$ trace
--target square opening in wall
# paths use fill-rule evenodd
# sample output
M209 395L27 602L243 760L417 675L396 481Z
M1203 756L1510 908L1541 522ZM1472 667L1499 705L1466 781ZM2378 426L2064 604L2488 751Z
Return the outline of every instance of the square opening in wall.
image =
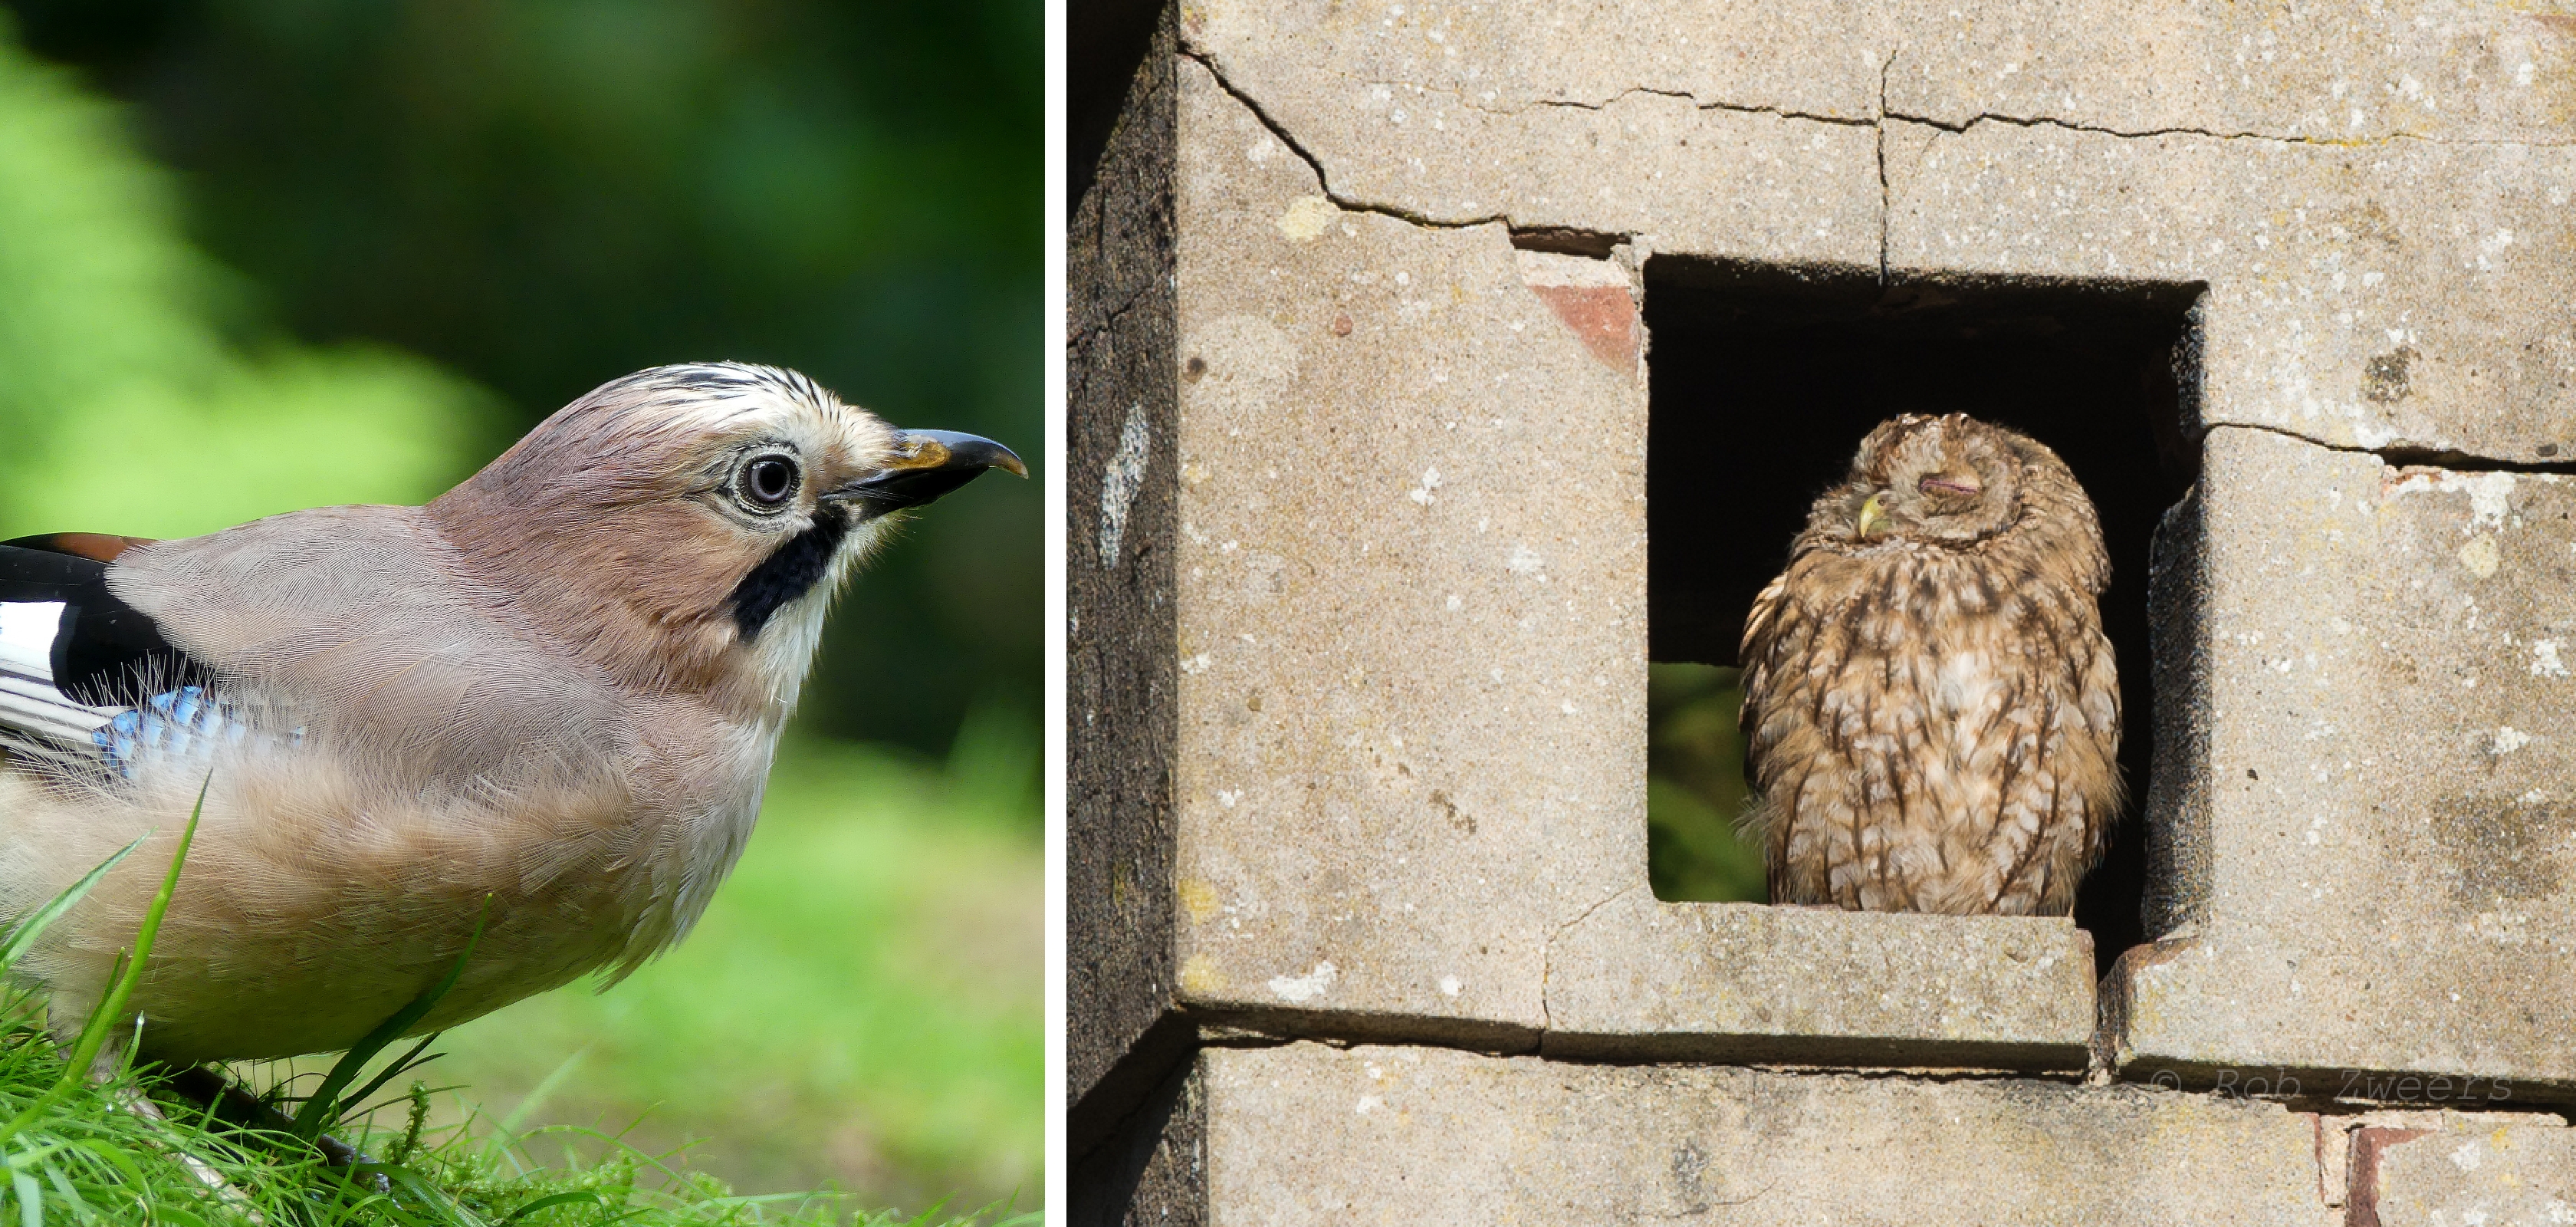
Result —
M2066 462L2098 511L2112 571L2100 612L2117 661L2124 730L2118 759L2129 799L2104 862L2084 880L2075 910L2103 965L2144 938L2139 912L2146 860L2141 807L2152 757L2147 565L2155 525L2191 484L2197 454L2182 432L2197 385L2193 308L2201 287L2186 284L1932 279L1912 281L1660 256L1646 262L1643 314L1649 339L1648 568L1651 673L1650 877L1663 900L1766 900L1760 847L1733 829L1746 799L1736 657L1749 608L1782 567L1817 495L1842 480L1867 432L1895 415L1963 413L2034 436Z

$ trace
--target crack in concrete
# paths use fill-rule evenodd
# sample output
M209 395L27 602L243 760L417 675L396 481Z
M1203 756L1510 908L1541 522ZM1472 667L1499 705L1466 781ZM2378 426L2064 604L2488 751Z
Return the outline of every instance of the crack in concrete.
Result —
M1719 1063L1719 1067L1739 1068L1784 1075L1825 1077L1864 1082L1899 1082L1933 1084L1968 1084L2002 1081L2044 1082L2064 1086L2081 1085L2065 1071L2031 1071L1992 1067L1970 1067L1842 1066L1773 1062ZM1547 1058L1564 1061L1564 1057Z
M1639 886L1632 885L1618 889L1587 907L1575 917L1559 925L1549 936L1542 953L1540 996L1542 1032L1553 1031L1554 1027L1549 991L1555 959L1555 946L1567 932L1583 923L1602 908L1638 890Z
M1500 223L1515 234L1534 229L1565 229L1561 227L1522 225L1505 210L1462 218L1441 218L1401 206L1359 199L1334 188L1324 163L1259 102L1230 79L1208 51L1183 46L1176 54L1201 66L1227 95L1246 108L1259 123L1305 164L1315 176L1322 196L1343 210L1385 216L1425 229L1464 229ZM1686 99L1699 110L1768 115L1786 119L1883 130L1881 121L1814 114L1781 108L1701 100L1686 92L1634 87L1598 104L1569 100L1540 100L1520 109L1483 108L1462 92L1402 82L1369 82L1369 86L1401 87L1450 96L1466 109L1497 116L1518 116L1540 107L1601 111L1625 97L1642 94ZM1884 190L1882 198L1882 276L1884 271ZM1619 234L1620 241L1633 241L1634 235Z
M2576 148L2576 142L2538 142L2467 138L2438 138L2406 131L2350 140L2244 131L2232 132L2182 126L2131 130L2044 116L2018 116L1985 111L1959 123L1894 111L1888 107L1889 80L1900 51L1891 51L1880 67L1876 115L1868 118L1851 118L1755 104L1704 100L1687 91L1635 85L1599 102L1568 99L1540 99L1518 108L1485 107L1462 91L1402 81L1363 83L1367 87L1405 88L1452 97L1463 108L1485 114L1512 118L1543 107L1601 112L1630 96L1647 95L1686 100L1697 109L1873 129L1876 135L1876 168L1881 191L1879 276L1882 286L1890 281L1889 221L1892 214L1892 192L1887 170L1886 136L1890 121L1924 126L1959 135L1992 122L2024 128L2047 128L2126 139L2150 139L2173 136L2232 141L2255 141L2325 148L2371 148L2402 142L2526 149ZM1381 215L1423 228L1462 229L1498 224L1517 232L1524 228L1505 211L1446 219L1397 205L1358 199L1334 188L1323 162L1258 101L1231 80L1208 51L1184 45L1177 54L1200 65L1227 95L1237 101L1315 174L1322 195L1343 210Z
M1068 327L1068 344L1082 345L1113 332L1125 316L1144 304L1154 291L1152 286L1138 289L1124 297L1098 316L1095 322L1089 326L1080 321L1072 321Z
M1568 99L1537 99L1518 109L1481 106L1463 92L1407 82L1373 83L1444 94L1458 99L1465 108L1496 116L1517 117L1539 108L1566 109L1600 112L1631 96L1644 95L1672 98L1689 102L1697 110L1736 114L1759 115L1852 127L1876 127L1876 119L1838 116L1765 105L1705 100L1687 91L1635 85L1599 102Z
M2223 141L2254 141L2324 148L2374 148L2402 142L2516 149L2576 149L2576 142L2541 142L2470 138L2440 138L2407 131L2345 139L2243 131L2232 132L2184 126L2131 130L2046 116L2019 116L1985 111L1957 123L1889 109L1889 81L1901 48L1890 51L1880 67L1875 116L1864 118L1844 117L1757 104L1704 100L1685 90L1634 85L1598 102L1570 99L1538 99L1518 108L1485 107L1463 91L1403 81L1365 82L1367 88L1402 88L1453 97L1464 110L1511 118L1543 107L1601 112L1628 97L1644 95L1686 100L1696 109L1874 129L1877 173L1881 195L1879 214L1879 281L1890 284L1890 227L1892 192L1887 169L1886 137L1890 121L1924 126L1961 135L1983 124L1994 123L2026 128L2047 128L2133 140L2180 136ZM1463 229L1499 223L1516 234L1524 229L1506 210L1460 218L1442 218L1394 204L1362 200L1335 189L1321 159L1220 68L1212 51L1184 44L1176 54L1201 66L1224 92L1240 104L1314 173L1322 196L1343 210L1385 216L1422 228ZM2572 471L2543 466L2532 471Z
M1601 101L1541 99L1519 108L1486 107L1461 91L1401 81L1363 83L1370 88L1404 88L1454 98L1463 109L1501 117L1521 116L1541 107L1602 112L1625 98L1643 95L1681 99L1698 109L1872 129L1880 198L1878 213L1878 280L1883 287L1892 283L1892 236L1893 192L1888 170L1887 140L1890 122L1920 125L1956 135L1990 123L2137 139L2179 136L2231 141L2244 140L2328 148L2369 148L2405 141L2518 148L2576 148L2576 144L2441 139L2408 133L2347 140L2181 127L2127 130L2043 116L2031 117L1986 112L1956 123L1889 110L1889 82L1901 49L1891 51L1881 63L1875 116L1866 119L1835 116L1771 106L1704 100L1686 91L1636 85ZM1515 221L1508 209L1463 217L1441 217L1395 204L1360 199L1336 188L1322 160L1249 93L1230 79L1210 51L1184 46L1177 54L1198 64L1224 92L1242 106L1314 173L1321 195L1340 209L1383 216L1426 229L1464 229L1499 224L1516 236L1534 228ZM2517 468L2515 462L2478 460L2465 454L2382 449L2373 453L2388 459L2410 454L2423 457L2398 462L2435 463L2455 457L2477 463L2443 465L2467 471ZM2530 465L2528 472L2576 472L2576 464L2562 466ZM1633 242L1635 235L1616 235L1616 239Z
M2368 148L2401 142L2500 148L2576 148L2576 141L2523 141L2488 138L2441 137L2401 130L2362 137L2340 138L2174 126L2146 129L2127 129L2048 116L2025 116L1986 111L1959 122L1890 110L1888 103L1890 73L1900 52L1891 52L1881 65L1875 114L1865 117L1842 116L1770 105L1705 99L1686 90L1646 85L1631 86L1601 100L1539 98L1517 107L1486 105L1463 90L1402 80L1362 81L1363 88L1396 88L1447 96L1469 111L1500 117L1519 117L1541 108L1603 111L1631 96L1642 95L1680 99L1700 110L1775 117L1844 126L1882 128L1890 120L1927 126L1957 134L1989 122L2028 128L2048 127L2127 139L2188 136L2219 140L2245 140L2335 148Z
M2456 472L2499 472L2545 474L2576 474L2576 460L2535 462L2500 460L2458 450L2396 445L2374 448L2319 439L2292 428L2257 422L2222 421L2209 424L2205 430L2238 429L2262 431L2331 451L2370 456L2392 467L2420 466Z
M2230 141L2254 141L2328 148L2373 148L2403 142L2437 145L2523 149L2576 148L2576 142L2540 142L2500 140L2489 138L2444 138L2403 131L2353 138L2330 138L2245 131L2231 132L2182 126L2131 130L2044 116L2018 116L1984 111L1964 121L1952 122L1919 115L1887 112L1883 118L1930 127L1960 135L1984 123L1996 123L2025 128L2049 128L2128 139L2147 139L2180 136Z
M1879 214L1879 284L1883 289L1890 284L1890 220L1892 216L1892 199L1887 172L1887 104L1888 80L1898 53L1892 49L1880 67L1877 115L1873 124L1876 167L1881 196Z
M1456 220L1436 218L1397 206L1358 200L1335 190L1321 161L1258 102L1232 82L1207 53L1191 48L1182 48L1178 54L1202 67L1223 91L1247 109L1265 128L1311 169L1323 197L1345 211L1364 212L1390 217L1419 227L1438 229L1465 229L1498 223L1511 228L1511 218L1504 212Z

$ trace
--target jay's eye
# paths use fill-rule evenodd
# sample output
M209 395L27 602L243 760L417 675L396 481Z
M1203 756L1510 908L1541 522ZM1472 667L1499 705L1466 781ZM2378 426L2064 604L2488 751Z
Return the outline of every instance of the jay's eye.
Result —
M799 473L795 460L784 456L771 455L760 457L743 466L736 479L737 489L746 502L763 509L776 509L790 500L797 489Z

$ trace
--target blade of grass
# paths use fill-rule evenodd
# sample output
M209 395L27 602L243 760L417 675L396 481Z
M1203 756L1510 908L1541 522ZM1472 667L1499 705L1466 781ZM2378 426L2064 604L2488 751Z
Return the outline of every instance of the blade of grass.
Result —
M357 1184L361 1179L379 1178L387 1180L397 1187L410 1191L429 1209L454 1227L475 1227L482 1222L416 1171L407 1166L382 1163L359 1163L349 1166L346 1174L352 1188L364 1187Z
M85 1139L77 1143L83 1150L116 1170L132 1185L140 1187L146 1184L146 1179L142 1171L134 1162L132 1156L118 1147L96 1139Z
M409 1102L417 1106L421 1101L407 1093L354 1110L342 1118L363 1117L399 1103ZM416 1081L413 1086L429 1093L443 1093L449 1091L468 1089L465 1084L450 1084L432 1088ZM348 1096L347 1101L355 1103L357 1096ZM418 1110L424 1114L428 1109L423 1107Z
M9 1157L7 1164L11 1169L22 1169L73 1146L73 1142L67 1140L54 1142L47 1145L15 1154Z
M44 1222L41 1187L32 1172L20 1169L12 1171L12 1185L19 1204L22 1227L43 1227Z
M443 978L378 1025L341 1057L317 1089L305 1101L292 1121L291 1133L309 1143L318 1139L326 1125L338 1118L342 1106L340 1093L373 1057L429 1013L458 981L486 927L494 898L488 895L465 947Z
M507 1227L524 1217L537 1211L558 1206L586 1202L606 1208L606 1199L596 1192L585 1190L574 1190L537 1198L520 1206L505 1216L501 1221L502 1227Z
M542 1107L578 1067L591 1049L586 1045L571 1054L535 1085L499 1123L498 1127L504 1136L516 1137L526 1120Z
M444 1033L432 1032L387 1066L374 1078L357 1090L341 1096L341 1102L351 1104L361 1103L398 1075L416 1067L415 1059Z
M182 833L169 867L139 927L123 974L117 977L112 988L85 1025L62 1078L66 1090L87 1076L89 1065L122 1013L141 977L159 929L169 908L202 812L204 798L212 780L209 775Z
M123 957L121 972L113 977L113 986L87 1020L60 1078L5 1126L0 1126L0 1144L4 1144L30 1123L82 1084L93 1060L138 983L159 928L167 912L202 813L204 799L211 784L211 773L202 788L180 837L169 868L138 929L132 949Z
M149 831L125 846L12 929L5 943L0 945L0 969L11 967L47 926L81 899L111 870L151 836Z
M44 1169L47 1177L61 1201L71 1208L74 1217L83 1223L95 1222L98 1217L96 1210L82 1197L67 1172L61 1166L48 1164Z

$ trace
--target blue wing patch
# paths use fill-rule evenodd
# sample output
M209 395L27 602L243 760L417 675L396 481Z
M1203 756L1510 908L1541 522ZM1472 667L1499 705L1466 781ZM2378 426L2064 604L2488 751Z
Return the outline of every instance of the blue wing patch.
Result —
M251 734L251 724L230 704L217 699L203 687L191 685L149 697L136 707L119 713L90 735L110 770L130 778L138 756L191 758L209 754L221 745L239 744ZM301 729L287 735L289 745L301 742Z

